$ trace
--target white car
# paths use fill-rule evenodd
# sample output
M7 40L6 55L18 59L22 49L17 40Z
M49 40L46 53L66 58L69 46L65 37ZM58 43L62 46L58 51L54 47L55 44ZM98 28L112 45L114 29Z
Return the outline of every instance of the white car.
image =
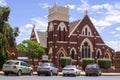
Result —
M62 72L63 76L65 76L68 75L66 76L73 75L75 76L80 75L80 69L75 65L67 65L63 68Z
M5 64L4 62L3 68L4 69L2 69L5 75L7 76L12 73L14 74L18 74L16 75L21 76L23 74L27 74L32 75L33 73L33 68L29 66L26 62L17 60L8 60Z

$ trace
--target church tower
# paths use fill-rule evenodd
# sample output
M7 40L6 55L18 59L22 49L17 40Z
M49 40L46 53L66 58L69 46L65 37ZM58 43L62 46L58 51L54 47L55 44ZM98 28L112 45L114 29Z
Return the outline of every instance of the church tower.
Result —
M47 34L48 35L47 40L47 49L48 55L51 55L51 61L52 59L53 63L57 63L53 61L57 61L55 60L59 58L59 54L60 55L64 56L66 52L67 55L67 51L63 51L64 49L67 50L67 45L69 30L69 26L68 28L69 22L69 9L68 5L67 7L58 6L56 3L53 7L49 7L48 21L48 25ZM62 49L62 53L61 51L60 49Z

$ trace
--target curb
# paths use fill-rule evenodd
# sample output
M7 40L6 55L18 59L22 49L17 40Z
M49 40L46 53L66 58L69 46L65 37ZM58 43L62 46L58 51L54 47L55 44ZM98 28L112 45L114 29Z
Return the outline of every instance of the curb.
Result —
M102 76L120 76L120 73L102 73ZM85 72L81 72L80 75L81 76L85 76ZM0 75L4 75L4 72L2 71L0 71ZM62 72L60 72L59 71L58 76L62 76ZM37 72L33 72L33 75L37 75Z

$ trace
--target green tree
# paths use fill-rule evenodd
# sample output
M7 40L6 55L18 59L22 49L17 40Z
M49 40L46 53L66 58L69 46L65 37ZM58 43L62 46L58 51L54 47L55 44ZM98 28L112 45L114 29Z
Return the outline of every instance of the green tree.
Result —
M18 34L17 30L14 31L10 25L9 26L8 19L10 11L10 8L8 7L1 7L0 5L0 60L1 58L0 63L0 67L2 67L3 63L7 60L8 56L8 52L7 49L11 47L15 47L16 46L16 42L15 39L16 35L13 34L16 33Z
M25 40L20 44L19 44L17 48L19 53L25 53L26 55L26 57L27 55L29 59L32 59L32 63L34 67L35 66L34 61L35 58L41 58L43 54L44 56L45 52L45 51L43 47L41 46L39 46L41 45L37 43L37 42L29 40Z

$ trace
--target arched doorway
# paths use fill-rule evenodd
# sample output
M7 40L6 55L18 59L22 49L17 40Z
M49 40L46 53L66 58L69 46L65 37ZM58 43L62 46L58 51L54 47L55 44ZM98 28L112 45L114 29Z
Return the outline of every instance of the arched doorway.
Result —
M64 57L64 53L62 51L59 55L59 66L61 66L60 59L62 57Z

